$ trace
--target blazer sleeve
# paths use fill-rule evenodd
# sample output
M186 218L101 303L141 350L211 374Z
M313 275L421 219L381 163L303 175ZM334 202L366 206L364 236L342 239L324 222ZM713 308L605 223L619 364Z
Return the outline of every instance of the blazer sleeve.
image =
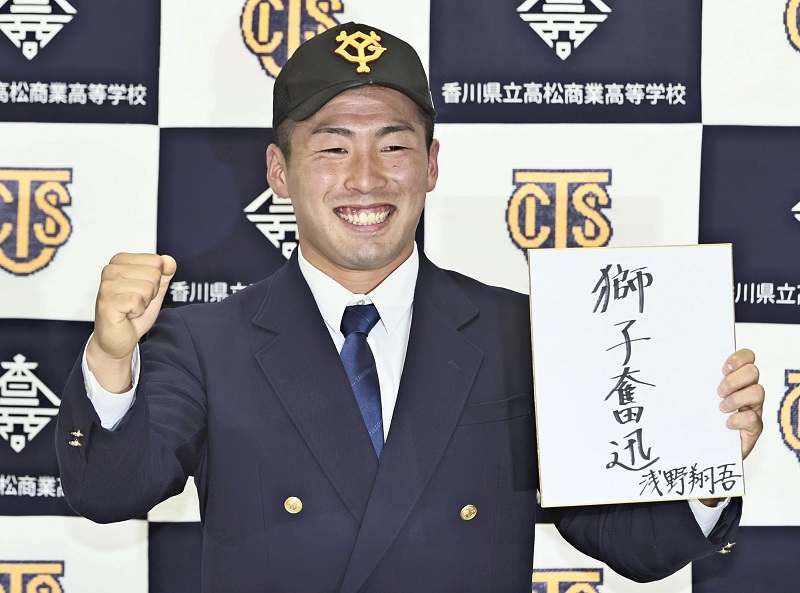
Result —
M119 521L143 516L156 504L182 491L188 478L197 468L205 446L207 402L202 369L192 336L178 309L163 309L140 349L141 372L134 403L113 431L104 428L86 393L79 355L71 371L64 389L55 431L55 443L63 490L68 503L80 515L100 523Z
M646 582L664 578L691 562L720 551L727 543L735 540L742 508L741 498L733 498L723 512L708 538L704 536L686 501L677 501L566 508L557 509L555 523L560 533L575 547L586 554L604 562L621 575L638 582Z

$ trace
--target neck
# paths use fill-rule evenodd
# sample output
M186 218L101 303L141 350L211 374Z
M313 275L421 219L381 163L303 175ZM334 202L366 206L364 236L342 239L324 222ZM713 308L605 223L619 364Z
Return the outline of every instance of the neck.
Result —
M395 258L381 267L373 269L350 269L340 266L324 257L312 246L301 241L300 246L304 258L315 267L355 294L367 294L380 284L398 267L410 257L413 252L414 246L413 241Z

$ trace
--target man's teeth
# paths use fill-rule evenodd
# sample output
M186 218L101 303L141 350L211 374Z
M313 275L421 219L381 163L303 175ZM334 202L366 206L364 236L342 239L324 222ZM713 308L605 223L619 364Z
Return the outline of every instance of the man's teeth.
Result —
M362 226L378 224L384 222L389 215L391 211L389 208L378 211L370 210L372 211L361 210L337 211L337 214L344 220L353 225Z

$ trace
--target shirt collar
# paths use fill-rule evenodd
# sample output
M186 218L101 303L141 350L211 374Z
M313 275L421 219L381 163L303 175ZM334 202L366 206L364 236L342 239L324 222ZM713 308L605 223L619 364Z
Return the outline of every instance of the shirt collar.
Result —
M341 322L345 307L351 305L373 303L388 334L396 328L412 305L419 266L419 257L416 243L414 243L412 254L376 287L366 295L353 293L307 261L298 245L298 265L310 289L325 322L333 331L340 332Z

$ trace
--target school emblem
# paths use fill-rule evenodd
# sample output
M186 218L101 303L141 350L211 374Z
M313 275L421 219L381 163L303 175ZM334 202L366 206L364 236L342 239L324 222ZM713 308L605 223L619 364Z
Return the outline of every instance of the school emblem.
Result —
M71 204L71 197L67 186L72 180L72 169L65 168L47 169L0 168L0 268L19 276L29 275L46 267L53 259L57 250L67 242L71 234L72 224L63 209Z
M612 224L604 211L612 206L608 190L612 175L611 170L513 170L514 190L509 200L506 215L507 226L512 242L523 251L534 248L599 247L607 245L613 234Z
M518 14L562 60L566 60L608 17L612 10L603 0L541 0L526 0L517 7Z
M796 454L800 461L800 418L799 414L800 402L800 370L786 370L785 378L786 392L779 409L779 426L783 440L787 447Z
M785 25L787 34L790 42L794 48L800 51L800 0L788 0L785 15Z
M0 0L0 29L28 60L34 59L38 54L74 17L77 11L67 0Z
M0 593L27 593L31 592L54 593L64 593L61 580L64 575L64 561L38 561L0 560Z
M600 593L603 583L603 569L585 569L561 568L559 569L534 569L532 576L532 593Z
M5 371L0 377L0 438L6 441L14 452L20 453L31 440L36 437L49 422L57 415L61 400L32 372L38 367L38 363L27 361L24 355L16 354L11 361L0 361L0 367Z
M291 200L275 195L273 191L268 188L245 207L244 212L246 216L267 239L288 260L298 244L298 230L296 218Z
M303 42L339 24L334 15L340 14L344 8L342 0L246 0L241 17L241 29L244 41L248 49L257 56L265 72L273 78L277 77L284 64Z
M378 59L387 49L380 45L380 36L373 31L368 35L359 30L350 35L343 31L335 38L341 44L334 50L336 54L341 56L350 62L359 64L355 71L358 73L369 73L371 70L367 64Z

